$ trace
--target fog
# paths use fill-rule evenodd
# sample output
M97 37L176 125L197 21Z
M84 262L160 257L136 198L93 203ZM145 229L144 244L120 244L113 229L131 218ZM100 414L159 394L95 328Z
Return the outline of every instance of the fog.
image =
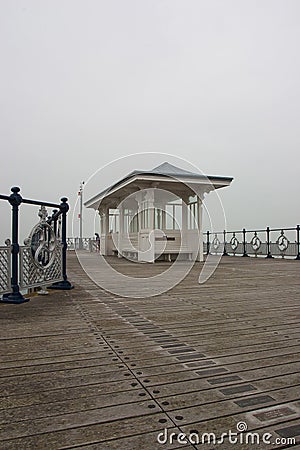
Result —
M108 185L134 169L151 168L166 160L176 163L174 159L161 153L184 159L208 175L234 176L233 185L219 192L225 209L228 229L294 226L300 222L298 189L299 165L299 121L300 99L299 49L300 37L299 23L300 3L296 0L209 0L135 0L89 1L63 0L49 2L2 0L0 4L1 94L0 118L1 162L0 193L9 194L11 186L20 186L23 197L56 202L63 196L68 196L73 211L80 182L88 180L95 171L114 160L127 155L143 152L157 153L153 160L129 160L117 169L106 173L105 181ZM22 204L21 236L26 235L37 219L36 209ZM1 244L9 234L10 207L0 201L1 226L0 233ZM94 233L94 212L84 211L84 234L88 236ZM85 197L97 194L102 188L94 183L93 192L86 190ZM78 234L78 219L76 210L74 229Z

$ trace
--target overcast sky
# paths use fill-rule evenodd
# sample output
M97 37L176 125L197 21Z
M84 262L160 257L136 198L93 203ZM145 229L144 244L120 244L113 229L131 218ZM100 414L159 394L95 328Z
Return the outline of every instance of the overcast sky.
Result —
M234 176L234 183L221 193L229 228L277 226L293 226L299 223L299 186L300 38L300 2L296 0L28 0L0 0L1 97L0 110L1 165L0 192L6 194L14 184L21 186L24 197L56 201L63 195L69 196L72 205L76 198L80 180L86 180L98 168L116 158L137 152L164 152L186 159L207 174ZM8 208L1 207L1 236L6 233ZM85 221L86 235L93 231L87 215ZM111 171L111 182L123 175ZM141 167L129 167L130 171Z

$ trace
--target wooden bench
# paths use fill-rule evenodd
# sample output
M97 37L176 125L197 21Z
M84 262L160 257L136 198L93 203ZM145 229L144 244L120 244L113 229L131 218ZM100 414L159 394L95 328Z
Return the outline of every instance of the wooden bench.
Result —
M182 259L186 260L191 261L192 259L193 252L189 251L181 251L173 250L169 250L164 252L163 253L155 254L155 260L157 260L160 258L164 258L162 259L166 261L172 262L172 256L176 256L177 257L173 259L184 257Z

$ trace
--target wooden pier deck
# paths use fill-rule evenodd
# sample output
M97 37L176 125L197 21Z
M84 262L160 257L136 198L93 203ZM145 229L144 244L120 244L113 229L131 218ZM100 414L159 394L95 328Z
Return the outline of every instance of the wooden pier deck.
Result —
M274 260L233 257L224 257L214 276L202 287L197 284L200 263L196 264L187 278L169 292L149 299L122 298L103 291L88 278L79 265L74 252L69 252L69 279L77 286L74 290L33 297L30 302L18 306L1 304L0 397L0 450L19 450L84 449L88 450L224 449L270 449L290 447L289 439L296 438L294 448L300 448L300 331L299 327L300 261ZM270 443L260 441L258 445L241 442L233 445L226 436L223 443L197 444L196 437L205 433L215 433L218 438L229 430L236 431L238 422L246 423L248 432L271 433ZM165 268L169 263L140 265L116 259L112 260L116 268L136 276ZM166 429L173 442L159 443L156 437ZM192 441L183 446L181 433L185 433Z

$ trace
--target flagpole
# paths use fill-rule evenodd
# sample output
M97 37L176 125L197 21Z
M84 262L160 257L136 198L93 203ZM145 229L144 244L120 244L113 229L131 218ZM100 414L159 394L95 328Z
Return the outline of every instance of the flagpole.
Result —
M82 249L83 247L83 216L83 190L84 182L83 180L80 184L80 189L78 195L79 193L80 199L80 204L79 223L79 239L80 237L79 244L79 248Z

